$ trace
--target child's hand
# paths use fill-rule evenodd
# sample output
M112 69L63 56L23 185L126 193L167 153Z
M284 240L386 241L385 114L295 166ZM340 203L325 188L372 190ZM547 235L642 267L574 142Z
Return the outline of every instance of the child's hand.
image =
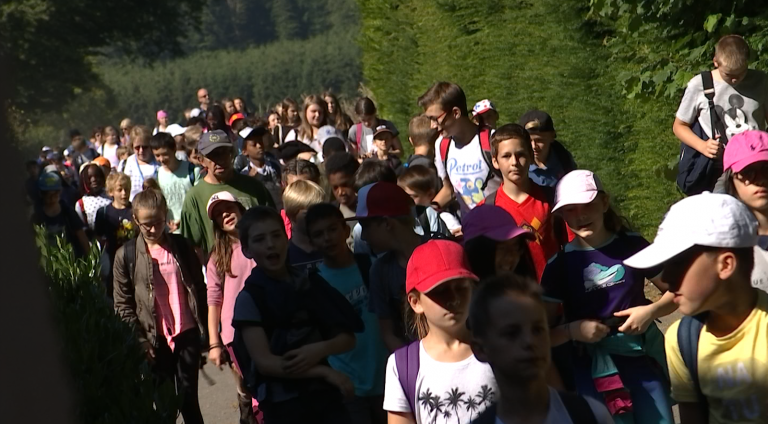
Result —
M147 341L143 341L141 345L142 349L144 350L149 364L154 364L155 360L155 353L152 344Z
M624 324L618 328L618 331L630 335L635 335L644 333L653 321L653 305L645 305L627 309L622 311L616 312L613 316L622 317L628 317Z
M706 141L705 151L702 153L709 158L712 159L718 156L721 152L721 144L718 140L714 139L710 139Z
M174 221L172 220L168 222L168 224L169 232L173 232L177 230L179 227L179 221Z
M214 347L209 351L208 355L208 359L216 366L221 370L224 363L224 359L223 350L221 347Z
M311 368L319 363L325 356L317 343L311 343L303 346L297 349L288 352L282 357L283 361L283 371L290 374L300 374L307 371Z
M325 378L326 381L339 389L345 399L350 399L355 396L354 386L352 382L348 376L338 371L332 369L328 369Z
M605 337L610 331L609 327L596 320L579 320L581 321L576 321L569 324L569 330L574 340L586 343L596 343Z

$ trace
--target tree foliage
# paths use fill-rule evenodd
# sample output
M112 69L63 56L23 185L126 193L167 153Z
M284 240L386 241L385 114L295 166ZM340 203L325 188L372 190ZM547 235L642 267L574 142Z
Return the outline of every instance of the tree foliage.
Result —
M198 20L199 11L205 0L136 0L129 3L95 0L10 0L0 3L0 57L8 71L15 71L10 94L11 105L14 109L30 113L55 110L72 99L76 92L92 83L96 79L92 58L101 55L109 48L114 52L133 57L151 59L181 53L182 38Z
M639 94L658 96L677 97L680 91L695 74L712 66L715 44L720 37L730 34L739 34L745 36L754 52L755 68L768 69L768 10L763 1L745 0L727 1L713 0L590 0L586 18L594 24L594 29L603 36L613 60L635 64L640 67L639 72L628 72L617 75L627 96L633 97Z

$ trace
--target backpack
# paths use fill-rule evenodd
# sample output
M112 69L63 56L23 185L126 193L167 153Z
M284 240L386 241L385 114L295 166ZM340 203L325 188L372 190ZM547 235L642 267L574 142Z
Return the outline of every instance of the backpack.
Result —
M195 184L195 173L194 173L196 166L190 162L188 162L188 178L192 186L196 185Z
M358 123L355 125L356 129L356 139L357 151L360 152L362 139L363 124L362 123Z
M501 172L493 167L492 159L490 138L491 134L491 127L484 126L479 128L479 136L482 153L483 158L489 168L489 171L481 188L481 191L485 190L489 182L493 177L497 177L501 178ZM448 158L448 154L452 139L450 138L442 138L440 141L439 148L444 167L446 174L448 169L447 164Z
M420 341L415 341L394 351L395 366L398 374L398 380L407 399L411 411L415 414L416 387L418 374L420 367ZM574 424L597 424L597 419L587 401L580 395L564 392L557 392ZM495 403L472 422L476 424L494 423L496 416Z
M701 390L698 371L698 345L700 337L707 315L708 314L705 313L694 316L684 316L681 320L678 328L677 335L678 344L682 359L686 367L689 371L698 399L699 403L703 405L702 409L708 412L708 402Z
M723 172L722 157L713 160L705 156L696 150L681 142L680 147L680 154L678 166L678 174L676 180L677 185L682 192L689 196L712 190L717 180ZM713 137L719 135L720 142L727 145L727 138L723 122L717 113L714 101L715 93L714 82L710 71L703 71L700 75L702 79L704 92L708 102ZM711 139L710 135L706 134L697 119L691 127L691 131L703 140Z
M417 220L423 232L424 241L433 240L450 240L455 241L455 239L449 232L445 233L440 231L434 232L431 230L431 226L427 212L430 207L427 207L418 205L415 207L417 216Z

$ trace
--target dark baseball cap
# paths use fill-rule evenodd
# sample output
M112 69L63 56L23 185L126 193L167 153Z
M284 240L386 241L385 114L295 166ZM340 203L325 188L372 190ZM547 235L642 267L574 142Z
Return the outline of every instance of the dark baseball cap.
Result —
M522 115L518 123L530 132L534 133L539 132L554 132L555 130L551 116L546 112L538 110L530 110Z
M233 145L225 132L221 130L213 130L215 131L210 131L203 134L197 146L199 153L205 156L209 154L216 149L220 147L226 147L231 148Z
M298 141L289 141L279 146L277 150L279 153L279 157L285 162L296 158L299 154L304 153L308 153L310 152L315 154L318 152L308 145L302 142Z

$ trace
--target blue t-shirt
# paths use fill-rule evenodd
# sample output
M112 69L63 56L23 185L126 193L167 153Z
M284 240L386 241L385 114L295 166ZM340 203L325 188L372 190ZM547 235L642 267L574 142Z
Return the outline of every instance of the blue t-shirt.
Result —
M551 150L549 156L547 159L546 166L543 168L538 167L535 163L529 165L529 178L536 184L542 186L555 187L564 174L563 167L556 155Z
M349 376L355 387L355 395L360 396L375 396L383 394L385 377L385 370L388 354L382 340L376 315L368 310L369 293L362 278L360 270L356 264L340 269L329 268L323 263L318 265L319 274L333 287L346 297L361 318L365 326L365 330L361 333L356 333L356 344L354 349L345 353L328 357L328 361L331 367Z
M569 322L582 319L605 319L613 317L614 313L629 308L649 304L644 294L644 279L652 279L660 274L661 267L642 270L627 267L623 261L648 246L649 242L637 233L624 233L615 235L601 247L585 249L580 247L574 242L567 244L564 250L549 260L542 276L541 284L547 296L562 301L566 318Z

